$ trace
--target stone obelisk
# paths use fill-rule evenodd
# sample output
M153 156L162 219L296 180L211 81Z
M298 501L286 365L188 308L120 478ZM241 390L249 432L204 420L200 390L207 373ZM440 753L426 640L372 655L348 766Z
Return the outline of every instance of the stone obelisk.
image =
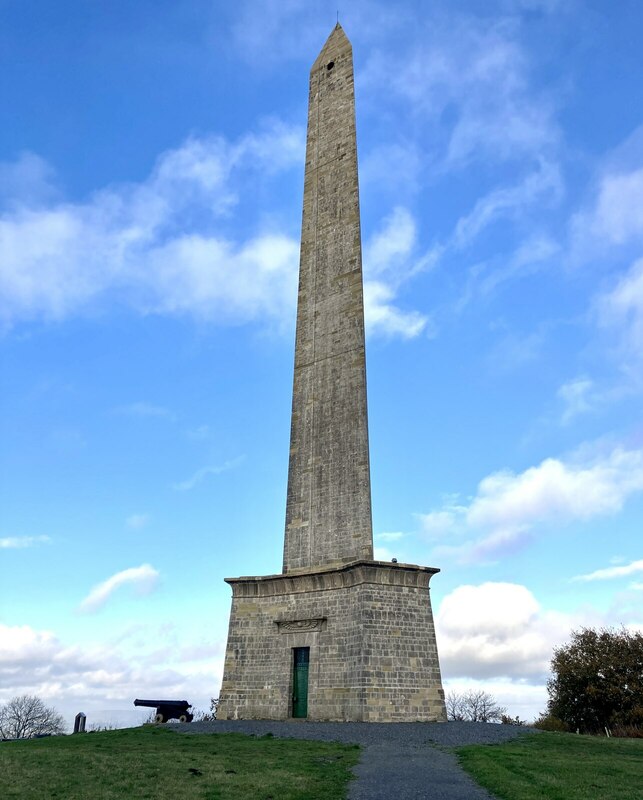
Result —
M311 70L306 155L289 471L283 573L316 567L336 565L373 557L366 391L364 317L352 47L339 23L328 39Z
M301 719L358 721L433 721L445 719L445 708L428 586L435 568L373 560L366 389L363 295L352 51L350 43L338 23L311 69L291 432L283 570L279 575L226 578L233 591L227 647L218 713L220 719Z

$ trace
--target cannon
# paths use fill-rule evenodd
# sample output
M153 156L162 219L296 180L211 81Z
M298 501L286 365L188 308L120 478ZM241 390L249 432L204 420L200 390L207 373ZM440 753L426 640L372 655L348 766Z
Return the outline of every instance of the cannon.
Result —
M171 719L177 719L181 722L191 722L194 716L187 710L192 706L185 700L157 700L135 699L133 704L138 707L147 707L156 709L155 723L164 723Z

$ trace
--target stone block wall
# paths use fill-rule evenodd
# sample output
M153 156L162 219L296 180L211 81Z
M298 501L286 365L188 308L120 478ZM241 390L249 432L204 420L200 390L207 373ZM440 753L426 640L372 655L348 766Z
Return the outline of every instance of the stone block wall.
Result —
M304 189L294 376L283 573L302 572L373 558L367 407L361 243L352 46L340 26L336 26L311 70Z
M293 647L310 647L308 719L348 721L428 721L445 719L444 702L428 588L432 568L369 561L305 574L232 579L233 596L228 643L218 716L222 719L288 719L292 714Z

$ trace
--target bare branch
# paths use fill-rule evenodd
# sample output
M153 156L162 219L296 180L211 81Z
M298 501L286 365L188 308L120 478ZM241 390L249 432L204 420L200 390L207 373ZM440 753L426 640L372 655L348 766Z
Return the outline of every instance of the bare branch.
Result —
M477 722L498 722L506 712L506 708L500 706L491 694L483 690L470 690L463 694L452 692L447 693L445 700L447 712L447 718L455 721L459 720Z
M63 718L55 709L47 707L41 699L36 696L28 695L21 695L14 698L0 708L0 737L10 739L22 739L44 734L59 734L64 733L65 727Z

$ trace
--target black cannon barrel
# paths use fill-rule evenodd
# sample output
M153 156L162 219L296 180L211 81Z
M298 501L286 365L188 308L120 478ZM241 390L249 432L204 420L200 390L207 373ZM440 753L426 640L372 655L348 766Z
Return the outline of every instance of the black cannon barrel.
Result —
M171 706L188 708L191 704L186 700L158 700L138 699L134 699L134 706L151 707L155 708L159 706Z

